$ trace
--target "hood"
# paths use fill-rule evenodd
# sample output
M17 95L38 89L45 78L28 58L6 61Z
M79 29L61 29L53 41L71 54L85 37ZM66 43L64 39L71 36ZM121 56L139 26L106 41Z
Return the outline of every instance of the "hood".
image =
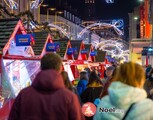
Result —
M146 98L147 96L147 95L144 89L134 87L124 84L120 82L112 82L112 83L109 88L108 90L110 99L110 102L115 106L120 106L124 107L125 105L125 107L132 103L140 101Z
M32 82L32 87L34 87L36 89L44 91L49 91L58 89L63 88L65 88L62 77L57 71L53 70L43 70L39 72L34 80L33 84Z

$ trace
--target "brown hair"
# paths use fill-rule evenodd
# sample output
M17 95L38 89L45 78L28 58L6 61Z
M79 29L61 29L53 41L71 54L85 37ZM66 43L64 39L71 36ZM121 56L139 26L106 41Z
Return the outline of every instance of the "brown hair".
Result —
M60 71L62 65L62 61L60 56L58 54L52 53L48 53L42 57L41 62L41 70L53 69L59 71Z
M81 71L80 74L80 80L88 80L88 73L85 71Z
M96 71L92 71L90 74L89 81L87 85L88 86L91 84L95 83L93 82L98 83L102 85L102 83L99 77L96 73Z
M153 68L149 71L148 75L149 73L149 77L152 73L153 75Z
M69 79L68 74L66 71L62 71L61 74L66 88L69 88L67 89L72 90L72 85Z
M142 66L139 65L139 64L131 62L126 62L128 63L121 64L119 68L115 77L115 81L119 81L128 85L136 87L142 87L145 81L145 73L142 67Z

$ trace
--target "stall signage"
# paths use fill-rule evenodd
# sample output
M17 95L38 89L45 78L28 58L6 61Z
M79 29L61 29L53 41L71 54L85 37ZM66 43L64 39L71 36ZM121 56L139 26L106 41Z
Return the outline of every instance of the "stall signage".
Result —
M88 52L88 50L87 49L83 49L82 51L81 49L81 54L87 54Z
M96 53L98 52L94 51L90 53L90 56L96 56L98 54Z
M72 48L68 48L67 53L67 55L72 55L73 53L73 49Z
M46 46L46 51L49 52L54 52L56 49L56 47L54 43L48 43Z
M26 35L21 34L20 35L16 35L16 46L30 46L31 34L24 34Z

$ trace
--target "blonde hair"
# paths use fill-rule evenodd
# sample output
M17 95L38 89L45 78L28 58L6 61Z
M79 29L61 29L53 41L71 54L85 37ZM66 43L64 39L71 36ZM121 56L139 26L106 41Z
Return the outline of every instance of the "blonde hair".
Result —
M115 81L119 81L128 85L136 87L142 87L145 81L145 73L143 68L139 64L132 62L126 62L128 63L121 64L117 71L117 73L115 77Z

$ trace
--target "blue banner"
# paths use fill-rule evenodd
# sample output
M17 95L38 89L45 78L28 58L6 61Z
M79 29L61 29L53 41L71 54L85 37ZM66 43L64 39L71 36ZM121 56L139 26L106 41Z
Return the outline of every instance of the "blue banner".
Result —
M94 51L90 53L90 56L96 56L98 54L96 53L98 52Z
M87 54L88 52L88 50L87 49L83 49L82 51L81 49L81 54Z
M68 48L67 53L67 55L72 55L73 53L73 49L72 48Z
M52 52L56 51L56 47L54 43L48 43L46 46L46 51L48 52Z
M73 49L73 54L78 54L78 48L76 47L71 49Z
M31 34L24 34L26 35L21 34L20 35L16 35L16 46L30 46L31 38Z
M54 42L56 52L59 52L60 50L60 43L58 42Z

